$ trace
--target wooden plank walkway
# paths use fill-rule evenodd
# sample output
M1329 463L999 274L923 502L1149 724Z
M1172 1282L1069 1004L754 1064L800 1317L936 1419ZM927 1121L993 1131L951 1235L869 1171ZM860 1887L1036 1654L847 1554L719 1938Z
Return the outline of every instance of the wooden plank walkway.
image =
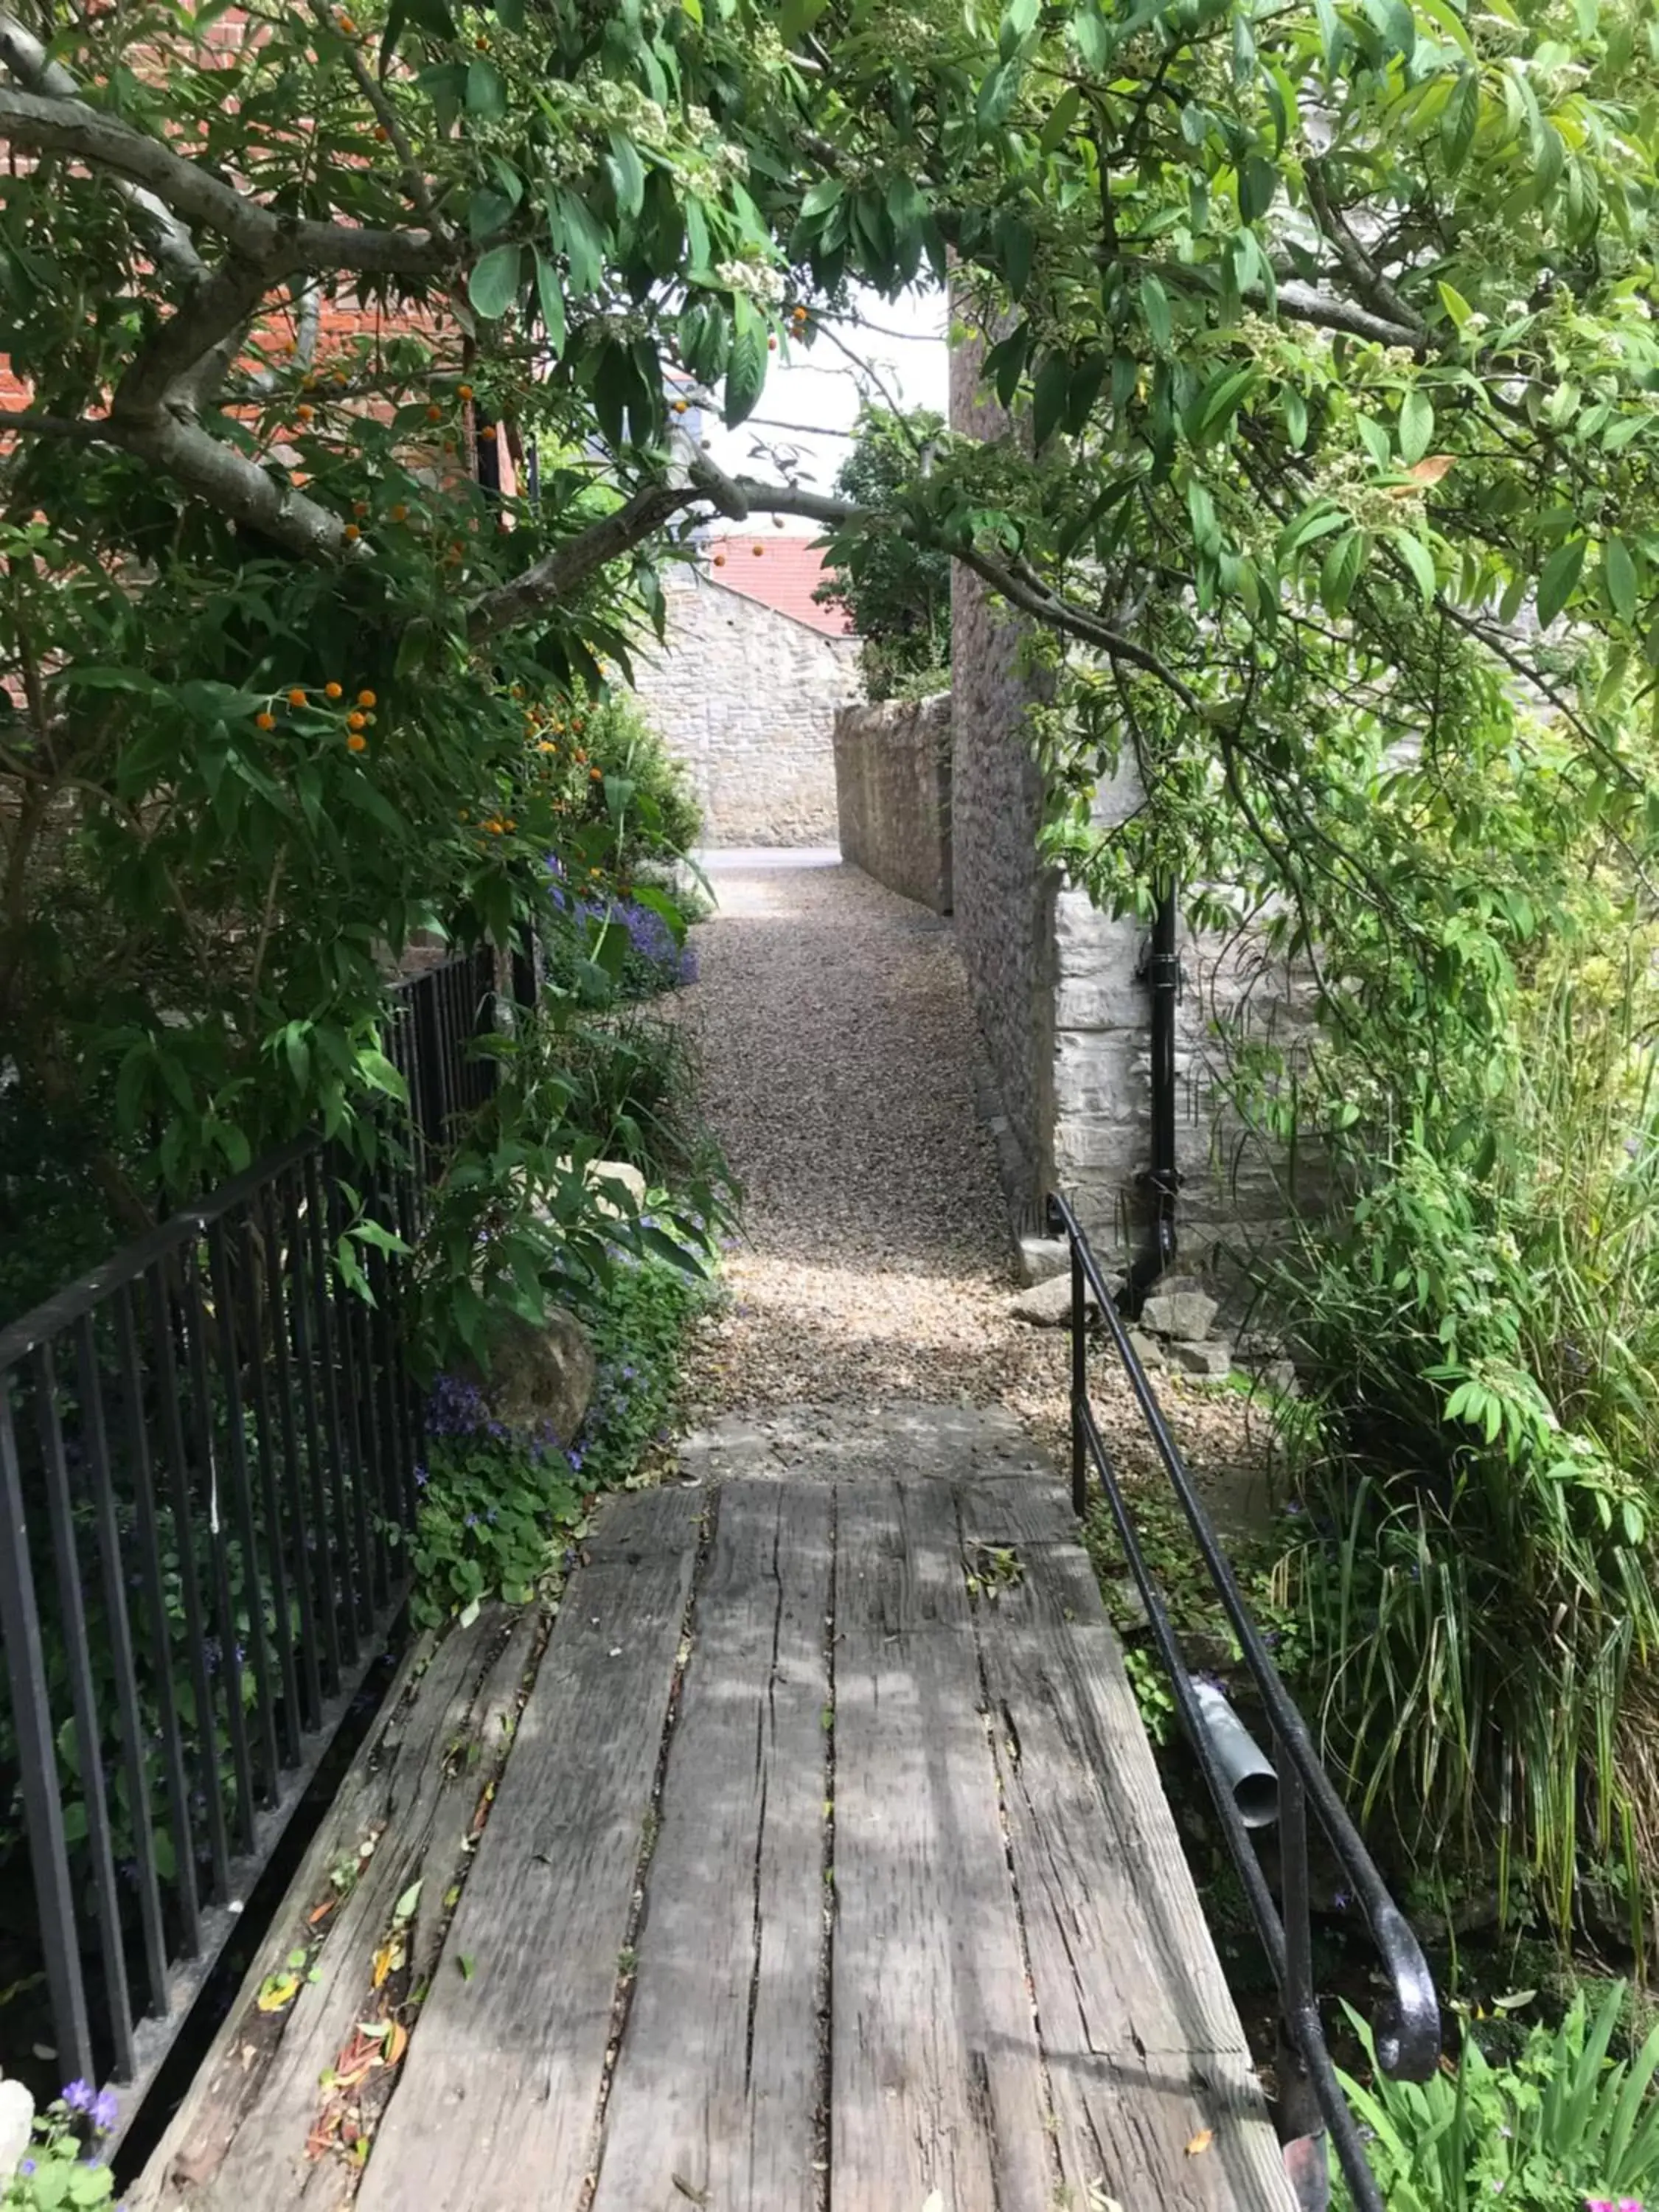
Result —
M356 2203L370 2212L1291 2212L1280 2158L1099 1596L1054 1477L1014 1451L923 1473L858 1473L662 1491L617 1501L572 1584L520 1714L513 1692L532 1664L529 1626L488 1619L438 1648L429 1717L411 1726L411 1682L400 1702L408 1759L386 1735L318 1839L210 2064L129 2200L136 2212L257 2212ZM276 2013L258 2002L298 1938L314 1946L319 1978ZM338 1864L374 1834L367 1874L319 1924L311 1918Z

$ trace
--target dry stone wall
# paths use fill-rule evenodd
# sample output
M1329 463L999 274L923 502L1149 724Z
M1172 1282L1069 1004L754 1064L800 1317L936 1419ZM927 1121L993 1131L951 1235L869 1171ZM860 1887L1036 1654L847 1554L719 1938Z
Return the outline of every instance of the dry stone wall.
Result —
M855 640L830 636L728 588L697 570L678 566L664 576L668 610L665 645L637 656L634 674L641 704L671 751L684 761L705 815L705 842L723 846L835 844L837 832L833 732L836 711L861 696Z
M842 857L892 890L945 915L952 902L951 708L948 693L915 702L892 701L842 708L835 717L834 748L840 842Z

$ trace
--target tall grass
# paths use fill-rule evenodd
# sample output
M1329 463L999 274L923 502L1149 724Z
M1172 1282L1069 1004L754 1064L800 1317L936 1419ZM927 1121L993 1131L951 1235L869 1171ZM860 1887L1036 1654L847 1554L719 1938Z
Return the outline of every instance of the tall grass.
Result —
M1292 1564L1305 1608L1329 1744L1341 1755L1368 1814L1387 1820L1425 1872L1489 1865L1506 1916L1524 1898L1567 1932L1587 1874L1612 1866L1627 1887L1633 1939L1659 1869L1659 1755L1649 1723L1659 1704L1659 1608L1651 1578L1659 1489L1659 1092L1653 1045L1656 999L1644 949L1554 979L1521 999L1512 1034L1491 1056L1480 1113L1418 1113L1347 1133L1340 1170L1352 1202L1342 1218L1303 1224L1291 1249L1268 1267L1273 1296L1293 1314L1323 1388L1303 1435L1312 1530Z

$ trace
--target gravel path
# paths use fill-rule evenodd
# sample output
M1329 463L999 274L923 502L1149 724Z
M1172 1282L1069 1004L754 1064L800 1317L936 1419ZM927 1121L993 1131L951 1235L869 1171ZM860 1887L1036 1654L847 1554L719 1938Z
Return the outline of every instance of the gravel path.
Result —
M976 1043L966 985L948 926L830 854L717 854L711 876L720 909L696 932L701 981L678 998L701 1046L707 1112L744 1188L740 1239L728 1256L729 1300L698 1329L682 1411L686 1424L801 1403L857 1407L898 1400L1006 1407L1060 1459L1066 1450L1066 1333L1030 1328L1006 1313L1019 1279L991 1139L975 1106ZM1250 1456L1243 1402L1160 1385L1184 1445L1206 1471ZM1139 1428L1126 1390L1103 1360L1096 1364L1095 1397L1135 1461Z

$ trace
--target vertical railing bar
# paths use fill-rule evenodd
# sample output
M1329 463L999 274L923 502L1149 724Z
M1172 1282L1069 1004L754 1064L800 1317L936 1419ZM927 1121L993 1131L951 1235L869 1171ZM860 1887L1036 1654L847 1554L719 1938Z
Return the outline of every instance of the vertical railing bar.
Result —
M383 1431L376 1372L378 1313L362 1292L347 1285L346 1295L351 1298L356 1372L349 1400L356 1411L356 1431L362 1448L363 1476L361 1522L368 1543L374 1609L377 1613L386 1605L389 1592L386 1500L388 1476L387 1440ZM358 1260L370 1297L378 1297L374 1250L359 1240ZM374 1204L373 1180L364 1184L362 1200L366 1218Z
M1068 1251L1071 1297L1069 1337L1071 1394L1071 1480L1073 1510L1080 1521L1085 1515L1088 1500L1085 1455L1079 1410L1087 1394L1085 1285L1080 1255L1074 1243Z
M275 1464L276 1441L266 1370L266 1322L273 1310L268 1288L275 1264L252 1201L241 1217L239 1245L245 1292L241 1306L249 1330L247 1367L252 1386L260 1500L264 1517L264 1554L269 1566L273 1643L281 1690L281 1764L291 1766L300 1762L301 1735L294 1606L290 1603L281 1501ZM274 1353L278 1332L273 1328L270 1341ZM271 1792L276 1795L275 1768Z
M103 1768L102 1747L66 1456L57 1399L57 1380L53 1346L49 1340L38 1346L34 1355L38 1423L43 1457L47 1507L64 1620L65 1654L74 1714L77 1771L86 1811L94 1901L106 1981L106 2006L117 2078L131 2079L134 2060L132 2017Z
M305 1180L297 1170L285 1180L295 1281L290 1311L296 1367L301 1380L307 1459L306 1481L309 1516L307 1550L316 1572L316 1600L320 1624L326 1680L331 1694L341 1686L343 1664L319 1395L320 1383L312 1327L313 1313L309 1219L311 1210Z
M366 1637L372 1626L374 1565L368 1510L370 1485L359 1413L362 1364L360 1325L362 1302L349 1285L337 1276L336 1304L339 1333L344 1435L350 1470L350 1500L357 1563L353 1588L358 1627ZM337 1177L331 1172L326 1180L330 1249L336 1248L343 1232L343 1201Z
M133 1472L135 1510L141 1576L149 1620L157 1713L174 1862L173 1881L185 1954L193 1957L199 1949L201 1929L183 1741L173 1683L169 1619L163 1575L153 1468L145 1418L133 1285L123 1285L116 1302L116 1327Z
M158 1264L149 1274L153 1337L163 1436L168 1464L180 1585L185 1619L185 1639L195 1700L200 1774L214 1893L222 1901L229 1895L229 1848L219 1774L216 1704L206 1650L206 1616L195 1559L195 1520L190 1492L189 1469L173 1345L170 1298L163 1267Z
M84 1315L76 1324L75 1334L81 1419L102 1580L134 1845L140 1921L152 2013L164 2016L169 2002L167 1954L145 1763L145 1744L124 1574L123 1549L114 1495L96 1339L92 1315Z
M290 1255L297 1275L299 1257L297 1237L284 1237L276 1183L273 1181L263 1193L264 1233L266 1249L266 1279L275 1371L275 1392L284 1471L290 1566L298 1617L299 1665L303 1681L303 1720L307 1731L320 1724L323 1698L318 1649L316 1611L306 1547L306 1514L298 1431L295 1415L293 1366L289 1334L289 1317L283 1290L284 1254Z
M241 1692L242 1668L229 1568L229 1538L221 1500L210 1374L207 1356L208 1313L202 1286L200 1255L193 1246L184 1256L183 1271L189 1294L185 1319L187 1354L201 1468L204 1476L209 1538L214 1571L214 1617L219 1650L218 1670L224 1684L228 1733L236 1800L236 1830L240 1850L253 1849L255 1796L251 1753Z
M83 2078L93 2079L95 2072L58 1771L44 1651L27 1534L21 1466L13 1419L11 1376L0 1374L0 1627L17 1746L25 1820L53 2025L60 2059Z
M355 1663L358 1655L356 1613L354 1603L349 1490L351 1480L340 1411L340 1378L336 1358L333 1297L324 1176L316 1154L307 1158L306 1176L310 1222L310 1255L319 1348L322 1370L332 1522L337 1540L333 1554L339 1643L347 1664Z
M227 1450L232 1505L241 1550L243 1594L247 1620L247 1643L256 1695L256 1718L263 1783L267 1802L274 1802L280 1792L280 1759L276 1730L275 1697L269 1639L266 1632L261 1564L247 1457L241 1364L227 1226L222 1218L211 1224L208 1239L227 1418Z

